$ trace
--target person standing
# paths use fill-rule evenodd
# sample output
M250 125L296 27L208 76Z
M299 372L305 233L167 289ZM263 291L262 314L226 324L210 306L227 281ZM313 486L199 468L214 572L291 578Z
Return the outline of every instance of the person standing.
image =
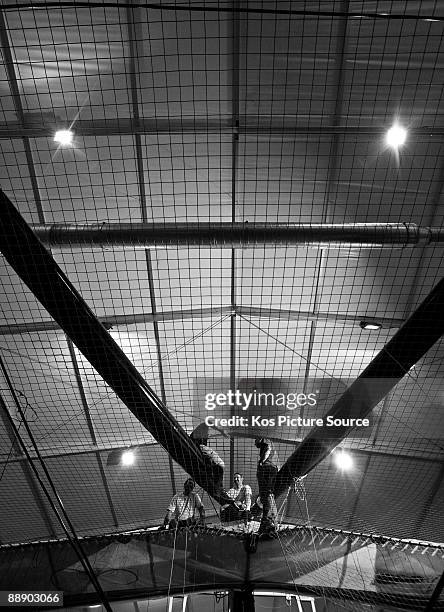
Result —
M279 462L277 454L270 439L264 438L255 438L255 445L259 450L259 457L257 469L257 477L259 489L259 495L263 508L261 521L258 533L272 535L276 534L277 509L274 494L274 487L279 467Z
M193 492L196 483L190 478L185 481L183 493L179 493L173 496L167 510L164 522L160 529L181 527L185 527L197 524L198 521L195 515L197 510L199 513L199 523L205 525L205 511L201 500L198 494Z

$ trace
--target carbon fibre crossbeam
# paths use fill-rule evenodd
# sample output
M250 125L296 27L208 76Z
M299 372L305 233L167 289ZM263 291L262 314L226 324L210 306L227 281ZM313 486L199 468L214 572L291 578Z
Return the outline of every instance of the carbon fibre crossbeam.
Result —
M444 333L444 279L442 279L398 331L325 415L323 426L313 428L286 462L278 473L274 491L276 497L283 493L293 482L295 478L303 476L316 467L354 428L343 425L326 427L327 416L335 419L364 418L378 404L420 358L425 354Z
M141 423L183 469L219 503L224 503L215 489L213 474L194 443L137 370L95 315L46 249L41 243L4 193L0 190L0 250L11 266L99 374Z

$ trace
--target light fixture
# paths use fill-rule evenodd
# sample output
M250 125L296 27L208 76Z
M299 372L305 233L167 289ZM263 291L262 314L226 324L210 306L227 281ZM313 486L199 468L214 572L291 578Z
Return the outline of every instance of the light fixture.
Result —
M342 470L350 470L353 465L353 460L351 455L342 450L339 450L334 453L334 460L338 468Z
M54 142L58 143L61 146L68 146L72 144L73 140L74 134L71 130L67 129L62 129L64 130L59 130L55 133L54 138Z
M387 132L386 137L386 141L387 145L395 149L399 147L404 144L407 136L407 130L398 124L394 124Z
M122 453L121 458L121 464L125 466L129 466L134 464L135 460L135 454L133 450L129 449Z
M377 330L381 329L382 326L383 325L375 321L363 320L358 324L360 325L361 329L368 330Z
M109 454L107 458L107 466L115 466L120 465L125 467L130 466L134 464L136 459L136 448L131 448L118 449L112 450Z

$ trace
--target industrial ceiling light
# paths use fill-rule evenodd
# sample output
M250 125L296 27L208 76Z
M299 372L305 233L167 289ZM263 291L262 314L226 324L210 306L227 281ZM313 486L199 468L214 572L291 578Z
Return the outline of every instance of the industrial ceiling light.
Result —
M119 465L127 467L132 465L135 463L136 455L136 449L132 448L125 448L123 449L116 449L110 452L107 459L107 466L114 466Z
M353 460L351 455L342 450L334 452L334 460L338 468L342 470L350 470L353 466Z
M382 325L380 323L373 321L364 320L359 323L361 329L370 330L377 330L381 329Z
M122 453L121 458L121 464L125 466L129 466L134 464L135 460L135 454L133 450L129 449Z
M54 138L54 142L58 143L61 146L69 146L71 145L73 141L74 134L71 130L67 129L69 130L63 129L65 130L59 130L55 133Z
M394 124L388 131L386 135L386 143L392 148L396 149L404 144L407 136L407 130L398 124Z

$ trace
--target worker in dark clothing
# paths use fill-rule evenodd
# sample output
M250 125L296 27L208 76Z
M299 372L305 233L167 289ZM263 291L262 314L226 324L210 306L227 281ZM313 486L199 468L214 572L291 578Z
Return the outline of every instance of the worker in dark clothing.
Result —
M212 476L216 492L225 493L223 489L224 463L216 451L215 451L208 446L209 428L205 423L201 423L189 436L193 440L200 450Z
M279 467L278 457L271 440L266 438L255 438L255 445L259 450L259 459L257 469L257 476L260 500L263 507L262 517L258 534L274 535L276 531L277 509L273 491Z

